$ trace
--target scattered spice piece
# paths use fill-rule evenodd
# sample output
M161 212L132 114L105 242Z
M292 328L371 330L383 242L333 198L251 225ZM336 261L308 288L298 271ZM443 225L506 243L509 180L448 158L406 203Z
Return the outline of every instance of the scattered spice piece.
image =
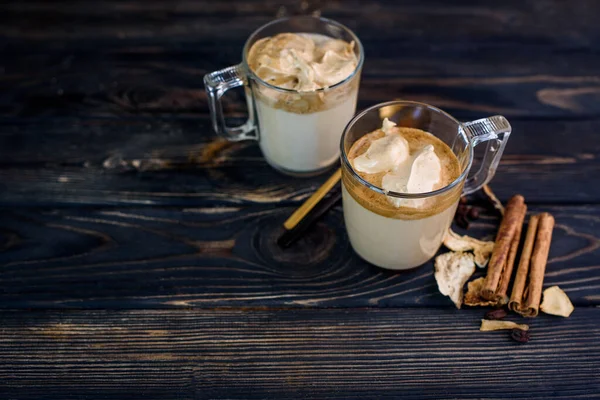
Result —
M494 248L488 267L488 272L480 295L485 299L502 305L508 302L507 290L512 273L518 247L520 241L521 231L527 208L522 195L515 195L508 201L505 213L498 231Z
M457 225L458 226L463 229L468 229L470 224L467 218L467 214L468 212L467 207L463 205L459 205L455 214L454 220Z
M472 207L469 211L469 215L467 216L473 220L477 220L479 217L479 212L476 208Z
M459 218L455 220L455 221L457 225L461 228L466 230L469 229L470 225L470 223L466 218L462 217Z
M464 304L468 306L496 306L499 305L495 302L486 300L481 297L481 288L483 287L484 277L480 277L468 283L468 288L467 292L464 296Z
M461 308L463 297L463 286L475 271L475 267L474 258L472 254L460 252L449 252L437 256L434 263L435 271L434 275L437 282L440 293L449 297L458 309Z
M507 330L516 328L525 331L529 330L529 326L525 324L518 324L514 322L510 321L498 320L492 320L482 319L481 324L480 331L486 331Z
M500 320L506 317L507 316L507 312L503 309L497 309L489 311L485 314L485 319L490 320Z
M540 306L540 310L544 313L563 317L569 317L573 311L574 307L566 293L557 286L552 286L552 287L545 289L543 293L543 300Z
M503 217L505 210L505 209L501 202L496 196L489 185L488 186L487 184L482 187L483 191L487 198L495 209L499 211L499 212Z
M529 225L526 238L522 252L509 304L510 309L526 317L536 317L539 311L543 282L552 235L554 224L554 218L549 213L543 213L530 218Z
M466 235L461 236L449 229L444 239L444 245L452 251L435 258L435 275L439 291L450 298L459 309L463 303L470 306L502 306L508 303L508 308L526 317L536 317L540 309L547 314L569 317L574 308L566 293L557 286L550 287L543 291L544 300L540 306L541 292L554 224L552 215L545 213L531 217L510 300L506 294L516 257L527 209L524 199L521 195L512 196L505 209L489 187L485 185L483 189L488 199L503 216L495 242L488 242L477 240ZM511 330L511 338L520 343L527 343L531 338L528 325L503 320L507 315L507 311L503 308L487 311L481 322L480 331ZM468 228L470 219L479 219L478 209L467 205L466 197L461 197L454 221L463 228ZM484 266L489 261L488 275L469 282L467 291L463 294L462 288L474 271L474 265ZM472 255L465 251L474 251Z
M479 218L479 211L474 207L467 205L467 200L465 197L461 197L454 219L455 223L460 227L464 229L468 229L470 224L470 220L475 220Z
M473 251L475 257L474 261L478 267L483 268L487 265L494 248L494 242L490 241L482 241L465 235L463 236L459 235L450 229L449 228L442 243L449 249L453 251L459 251L463 252L468 251Z
M511 338L516 341L520 343L527 343L530 339L530 335L529 331L516 328L511 331Z

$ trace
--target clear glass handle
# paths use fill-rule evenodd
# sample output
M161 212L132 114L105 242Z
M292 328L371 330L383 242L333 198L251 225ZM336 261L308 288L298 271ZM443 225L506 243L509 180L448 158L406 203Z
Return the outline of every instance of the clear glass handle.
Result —
M207 94L212 123L213 127L217 134L231 141L237 141L251 139L258 140L256 125L254 121L254 108L252 95L247 85L245 89L249 116L247 122L237 127L228 127L225 122L221 100L222 97L227 90L246 85L247 81L245 72L242 64L216 71L208 74L204 76L204 82Z
M469 194L475 192L490 181L494 176L511 131L511 126L505 117L499 115L461 124L462 128L471 144L474 147L483 142L488 142L481 165L478 171L466 180L463 191L464 194Z

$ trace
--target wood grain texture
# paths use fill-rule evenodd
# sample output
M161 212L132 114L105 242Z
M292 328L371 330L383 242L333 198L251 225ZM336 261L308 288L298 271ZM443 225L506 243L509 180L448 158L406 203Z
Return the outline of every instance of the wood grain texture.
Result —
M251 398L333 398L338 399L387 397L408 399L505 398L508 392L518 399L577 398L597 398L600 391L600 346L598 342L600 310L596 308L580 308L568 320L544 315L530 321L532 340L525 345L512 342L507 331L478 332L482 310L423 309L383 310L217 310L30 312L7 311L0 313L2 336L0 343L0 390L6 398L35 399L57 396L61 398L199 399L212 398L244 399Z
M417 39L421 45L444 42L521 46L525 45L548 46L555 48L586 45L590 49L598 44L592 40L598 33L594 14L597 4L592 0L581 0L575 8L557 0L527 1L509 0L490 8L474 0L460 0L451 4L440 0L423 2L412 0L402 2L386 1L363 2L359 1L325 1L312 0L305 2L325 14L350 20L354 29L363 30L366 39ZM56 41L77 41L82 38L127 39L137 38L168 39L184 37L191 41L200 36L218 36L226 40L242 40L249 23L261 25L281 13L280 6L289 14L299 11L300 2L293 0L271 1L239 0L229 3L186 0L170 3L159 0L149 0L142 3L123 0L113 0L90 4L65 0L49 3L40 0L15 3L2 3L2 34L8 40L16 38ZM66 20L73 22L69 27L61 23ZM562 30L563 34L557 34L557 30ZM246 20L247 24L238 23Z
M298 204L320 186L327 176L308 179L291 179L273 170L264 160L255 142L228 143L211 136L209 119L203 118L167 120L145 118L118 119L6 119L0 124L0 172L0 203L10 205L26 203L39 204L56 202L86 204L219 205L236 205L252 203L278 204L292 201ZM596 139L600 121L581 121L559 120L547 121L512 120L513 132L493 183L495 191L504 201L515 193L521 193L531 202L591 203L600 201L600 186L588 184L600 171L600 142Z
M216 141L207 116L207 99L201 82L203 74L238 62L244 40L254 29L282 13L301 13L300 1L237 1L233 4L189 1L152 2L110 1L95 3L64 1L50 3L35 1L0 3L0 203L7 205L61 203L94 204L220 205L303 200L324 178L292 180L271 171L252 142L226 145ZM597 119L600 90L598 40L593 0L579 1L576 8L558 0L532 1L511 0L490 7L467 0L449 5L441 1L407 2L310 1L307 8L346 23L359 34L368 53L359 96L359 108L399 97L430 102L465 120L500 113L508 117L515 129L494 185L503 200L518 191L534 202L592 203L600 201L599 185L588 185L588 178L600 173L600 146L594 136L600 127ZM245 103L238 92L225 98L225 113L237 122L245 113ZM569 190L555 190L568 182Z
M1 63L0 82L8 86L0 94L0 110L7 115L64 115L99 116L147 113L174 115L205 113L206 109L201 79L205 73L239 62L243 42L253 30L274 18L282 8L294 10L300 2L236 1L234 5L182 0L173 5L163 1L146 2L142 5L126 1L90 5L80 2L24 2L0 5L0 48L5 56ZM484 113L503 113L508 116L525 115L596 117L598 95L599 81L596 73L600 64L593 0L581 0L575 8L559 0L523 1L511 0L491 7L471 1L447 4L440 1L406 2L313 1L324 15L344 22L357 32L367 50L360 100L362 106L399 96L427 100L467 118Z
M256 398L557 399L600 398L600 308L600 190L599 186L600 34L596 0L508 0L491 4L471 0L385 1L288 0L178 1L147 0L57 1L26 0L0 3L0 206L0 315L0 399L237 399ZM478 328L484 309L455 310L450 301L438 293L430 263L407 273L386 272L361 261L349 246L339 205L292 248L283 252L273 244L286 217L327 178L290 179L268 168L254 142L229 143L216 139L210 126L202 75L239 62L243 42L253 30L277 16L310 12L339 20L357 32L367 50L358 108L399 97L433 103L465 121L499 113L509 118L514 130L492 187L504 201L517 192L524 195L532 212L550 211L557 222L544 286L560 285L577 307L569 320L544 315L530 321L533 340L524 346L510 341L507 332L479 333ZM242 92L236 91L225 96L225 111L233 125L246 117ZM488 209L469 232L476 237L492 237L499 222Z
M90 209L6 210L0 213L0 228L5 244L0 256L0 307L78 308L131 307L135 308L236 306L402 307L454 306L438 292L431 262L411 272L395 273L377 268L361 260L352 250L346 235L340 205L324 217L298 244L287 250L280 249L274 242L282 231L281 226L294 207L251 206L247 207L168 209ZM576 306L600 304L599 290L600 220L597 206L577 207L530 207L530 212L551 211L557 222L544 286L558 285L566 291ZM498 222L493 216L484 216L468 232L477 237L494 237Z

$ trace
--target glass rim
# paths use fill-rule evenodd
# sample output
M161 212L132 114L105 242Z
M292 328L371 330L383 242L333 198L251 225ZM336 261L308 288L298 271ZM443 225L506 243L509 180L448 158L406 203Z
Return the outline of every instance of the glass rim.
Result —
M354 78L362 68L364 61L364 50L361 42L353 31L344 25L334 20L322 17L310 16L295 16L279 18L261 26L254 31L247 39L243 48L242 61L248 75L260 83L269 88L283 93L294 94L306 94L324 92L341 86ZM282 88L271 84L258 77L251 69L248 64L247 55L250 49L250 44L257 34L263 30L273 25L295 19L312 19L337 26L347 32L355 43L359 53L357 66L351 74L343 80L333 85L310 91L299 91L292 89Z
M462 123L446 112L434 106L424 103L414 101L402 100L394 100L376 104L360 112L351 119L346 126L343 132L340 143L342 163L347 167L354 178L358 180L361 184L376 192L387 196L404 199L422 199L436 196L445 193L455 187L461 182L465 180L473 162L473 145L462 128ZM468 146L469 152L469 160L467 165L458 177L451 183L443 187L430 192L412 193L403 193L386 190L363 179L354 169L348 159L345 149L344 142L347 134L354 124L368 113L377 109L394 105L405 105L425 107L431 111L438 113L456 123L458 127L458 131L457 135L461 135L464 139Z

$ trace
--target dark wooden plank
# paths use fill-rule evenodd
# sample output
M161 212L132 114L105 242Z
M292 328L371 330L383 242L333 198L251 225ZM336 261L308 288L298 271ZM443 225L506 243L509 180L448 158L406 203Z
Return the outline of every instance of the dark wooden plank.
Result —
M390 310L235 310L159 311L1 312L2 338L0 342L0 390L6 398L33 399L45 398L128 399L281 398L333 398L338 399L387 397L409 399L487 398L546 399L598 398L600 390L600 346L597 340L600 309L580 308L568 319L545 316L530 320L532 339L526 346L512 342L506 332L478 332L482 310L418 309Z
M361 107L395 97L408 97L431 102L458 114L461 118L471 118L486 113L503 113L509 116L595 116L598 111L599 80L596 73L600 65L597 45L600 32L595 21L598 5L593 0L579 1L576 7L558 0L534 1L511 0L491 7L473 2L446 3L438 1L418 2L314 2L310 9L318 8L327 16L340 19L357 31L368 51L360 99ZM234 5L205 2L183 1L175 5L162 2L139 3L116 1L90 5L83 2L22 2L0 5L0 49L4 56L0 62L0 115L127 115L144 112L165 115L198 114L206 111L201 79L204 73L238 62L245 38L256 28L272 19L278 13L281 3L257 1L237 1ZM283 7L294 11L301 3L287 0Z
M242 43L249 32L278 12L279 4L257 1L238 1L234 7L206 2L179 2L175 5L153 1L143 5L133 2L114 1L90 4L83 2L22 2L0 5L0 86L0 196L3 204L62 202L97 204L215 204L231 197L235 203L301 200L323 179L291 180L274 173L261 159L258 150L249 143L226 147L216 160L199 157L213 134L206 116L207 104L200 78L204 73L238 61ZM323 1L309 5L350 24L362 37L368 50L359 107L398 97L427 101L445 108L466 120L500 112L511 118L515 131L496 182L496 190L503 199L518 191L537 202L600 202L598 185L589 185L587 177L597 175L600 150L596 141L600 58L596 49L598 30L593 18L596 3L582 0L576 8L559 1L508 1L491 9L469 2L452 3L384 2L372 3ZM244 114L243 103L235 94L226 103L227 114L239 118ZM137 172L133 161L150 157L150 171ZM283 6L294 12L299 3L288 1ZM569 181L568 190L554 189ZM188 163L190 152L196 163Z
M255 142L227 143L214 138L208 119L204 118L168 120L138 118L130 119L10 119L0 123L0 203L15 204L75 203L84 204L233 205L255 203L297 202L305 198L321 184L326 177L307 179L292 179L278 173L266 164ZM600 203L600 186L590 184L590 179L600 173L600 143L596 138L600 125L600 120L572 121L568 120L548 121L514 119L512 123L514 130L493 183L495 190L503 200L519 191L531 202Z
M305 2L310 10L351 21L354 29L368 31L367 39L389 37L395 39L419 41L423 45L460 41L478 44L482 43L507 44L513 46L524 45L579 46L586 45L593 48L599 44L591 40L599 33L594 13L598 6L594 0L580 0L574 7L559 0L510 0L491 5L471 0L462 0L449 3L442 0L416 1L374 1L367 3L356 1L343 1L311 0ZM2 27L0 33L7 38L56 41L103 37L113 39L148 38L176 38L205 35L217 35L227 38L236 38L254 25L262 25L277 15L303 12L301 2L294 0L271 1L237 0L232 3L187 0L170 3L157 0L134 2L125 0L88 3L64 0L50 3L39 1L8 3L0 4ZM66 20L73 22L68 27L61 23Z
M184 46L171 43L153 47L137 44L104 50L98 49L77 50L69 48L61 51L52 51L43 47L36 52L4 51L6 57L0 65L0 116L129 116L133 115L194 116L207 113L206 97L203 89L202 76L207 73L239 62L243 41L220 48L214 44L220 38L207 38ZM575 52L533 49L463 49L402 46L393 53L377 54L377 50L393 44L373 41L364 43L365 48L375 50L375 55L368 52L359 95L359 108L395 98L408 98L431 103L448 110L461 119L471 119L490 114L503 114L509 117L595 117L599 111L598 104L600 85L596 72L600 66L600 59L595 52ZM245 113L245 103L233 95L227 114L238 115Z
M136 208L4 210L0 215L0 308L40 307L135 308L240 306L397 307L453 306L449 300L438 293L431 262L411 272L395 273L374 267L358 258L351 248L344 229L341 207L337 207L310 231L303 240L289 250L281 250L274 244L283 223L294 207L257 206L198 208ZM600 215L598 206L564 207L532 207L530 212L551 211L557 220L545 282L546 286L557 284L564 288L577 306L600 305L599 289ZM493 237L498 220L488 214L469 230L476 237Z
M183 1L174 5L154 0L143 6L136 2L111 1L102 3L70 2L20 2L0 5L0 152L0 202L7 204L27 203L148 204L199 205L228 203L299 201L323 180L292 180L272 172L251 142L221 147L205 156L206 144L214 137L206 116L207 104L200 77L208 71L237 62L245 36L279 12L279 3L240 0L233 6L216 3ZM519 190L531 201L585 203L600 202L600 189L587 178L598 174L598 104L600 59L595 38L600 34L593 17L597 4L581 0L576 8L561 1L514 1L488 7L465 1L450 6L442 2L314 2L308 5L355 27L368 49L359 107L399 97L432 102L466 120L500 112L509 117L516 129L495 183L498 194L504 199ZM227 99L226 112L236 119L245 113L239 94ZM283 2L289 12L298 12L299 2ZM139 172L134 160L151 158ZM568 181L568 189L555 190Z
M240 62L245 33L234 43L223 42L221 37L202 37L191 43L170 42L157 44L115 42L106 49L90 46L88 40L81 44L86 49L78 49L66 44L66 49L52 50L44 44L24 52L21 47L5 46L5 56L0 65L0 115L11 116L127 116L134 115L193 116L208 112L202 81L203 74ZM595 117L599 111L598 102L600 83L596 73L600 65L600 58L595 50L560 51L553 48L480 48L462 44L429 47L413 42L395 43L393 39L373 40L364 42L367 54L359 98L359 108L399 97L429 102L466 119L494 113L504 114L508 117L520 116L552 118L557 117ZM244 103L233 97L229 114L241 114L244 110Z

